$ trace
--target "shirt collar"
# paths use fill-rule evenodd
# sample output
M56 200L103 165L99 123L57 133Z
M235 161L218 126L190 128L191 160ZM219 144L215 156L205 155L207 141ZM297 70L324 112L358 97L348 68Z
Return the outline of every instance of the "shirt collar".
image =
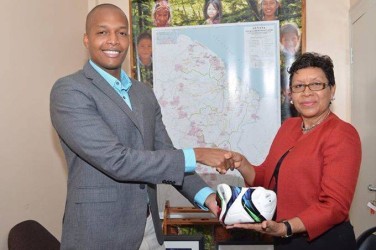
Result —
M132 85L132 83L130 79L122 69L121 71L120 82L118 79L102 69L91 60L89 60L89 61L92 66L106 81L108 83L114 88L118 90L118 91L122 91L123 90L128 92L130 88Z

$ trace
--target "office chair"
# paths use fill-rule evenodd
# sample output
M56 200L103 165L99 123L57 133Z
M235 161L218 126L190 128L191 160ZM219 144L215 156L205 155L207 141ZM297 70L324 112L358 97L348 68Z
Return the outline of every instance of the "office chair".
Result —
M376 231L376 227L373 227L369 229L360 234L358 238L356 240L357 250L375 250L376 248L376 235L374 234Z
M60 250L60 243L47 229L37 222L33 220L26 220L14 226L10 231L8 237L8 246L9 250L39 250L43 249L50 250Z

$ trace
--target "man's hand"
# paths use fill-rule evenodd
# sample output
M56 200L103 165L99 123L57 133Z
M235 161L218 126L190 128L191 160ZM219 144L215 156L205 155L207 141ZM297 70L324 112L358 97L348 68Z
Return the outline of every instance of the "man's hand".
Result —
M232 153L229 151L223 149L215 148L194 148L194 150L197 162L215 168L219 173L224 174L226 173L228 169L233 169L237 167L234 165L234 161L232 158Z
M212 193L214 194L210 194L207 198L205 202L206 207L217 217L218 215L218 206L216 200L216 194Z

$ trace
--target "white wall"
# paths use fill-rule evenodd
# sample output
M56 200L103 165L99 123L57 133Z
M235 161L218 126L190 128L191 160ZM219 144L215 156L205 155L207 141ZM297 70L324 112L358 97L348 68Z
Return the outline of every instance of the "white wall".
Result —
M1 119L0 126L1 139L0 144L0 164L2 171L0 178L0 249L6 249L8 231L14 224L26 219L34 219L40 222L59 239L66 191L66 172L65 163L54 131L51 126L49 115L49 91L55 79L81 68L86 58L86 52L81 42L84 29L84 21L89 8L95 4L103 2L94 0L82 1L61 1L41 0L37 1L1 0L0 20L3 25L2 38L0 42L2 53L0 60L0 115ZM336 99L333 106L336 113L345 120L350 120L350 104L349 25L349 13L350 3L355 4L358 0L307 0L307 51L314 51L330 55L334 60L337 83ZM108 1L117 4L126 11L128 7L127 0ZM129 72L129 57L124 69Z

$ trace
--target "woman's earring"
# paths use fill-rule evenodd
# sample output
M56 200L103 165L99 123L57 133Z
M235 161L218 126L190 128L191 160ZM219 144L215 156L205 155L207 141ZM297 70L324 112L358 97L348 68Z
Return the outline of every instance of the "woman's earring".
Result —
M290 104L293 104L293 102L294 101L290 100Z
M336 100L334 99L336 98L332 96L330 100L329 104L332 104L332 101Z

